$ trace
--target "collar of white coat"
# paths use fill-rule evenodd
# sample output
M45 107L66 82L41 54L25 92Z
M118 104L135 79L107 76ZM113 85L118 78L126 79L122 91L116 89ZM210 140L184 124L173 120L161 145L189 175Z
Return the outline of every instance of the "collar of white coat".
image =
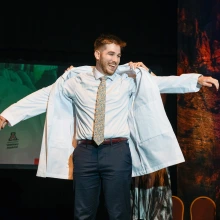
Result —
M72 77L77 75L78 74L82 72L85 72L94 71L95 66L81 66L77 67L74 67L71 69L67 71L66 70L62 76L65 80ZM127 64L119 65L114 74L118 74L121 75L125 73L126 74L130 77L135 77L135 75L143 69L142 67L134 69L131 69L129 63L125 63Z

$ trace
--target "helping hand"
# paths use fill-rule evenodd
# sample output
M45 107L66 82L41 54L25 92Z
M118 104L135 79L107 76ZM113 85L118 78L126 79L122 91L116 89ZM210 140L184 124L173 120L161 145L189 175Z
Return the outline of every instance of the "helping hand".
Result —
M149 70L149 68L148 68L141 62L134 62L130 61L129 64L131 69L136 69L138 67L142 67L146 69L147 70Z
M219 86L219 82L218 80L213 78L210 76L200 76L198 79L198 83L203 86L212 87L213 84L215 86L216 88L218 92Z
M74 67L72 65L66 69L65 72L70 70Z
M135 69L139 67L142 67L148 71L150 71L150 69L143 64L142 62L134 62L130 61L129 64L131 69ZM152 71L150 73L150 74L156 76Z
M0 116L0 130L2 130L6 125L7 123L8 125L8 122L4 117Z

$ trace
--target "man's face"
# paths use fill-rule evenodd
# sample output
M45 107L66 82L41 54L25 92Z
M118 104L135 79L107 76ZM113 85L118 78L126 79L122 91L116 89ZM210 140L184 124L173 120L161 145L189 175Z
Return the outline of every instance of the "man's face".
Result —
M119 45L113 44L108 44L103 48L102 48L99 50L95 51L96 62L96 66L97 70L106 75L113 75L117 68L120 62L121 54L121 49Z

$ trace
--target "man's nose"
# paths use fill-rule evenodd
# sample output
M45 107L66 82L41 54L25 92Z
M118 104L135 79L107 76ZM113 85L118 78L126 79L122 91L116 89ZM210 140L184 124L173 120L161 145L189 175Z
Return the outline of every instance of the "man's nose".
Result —
M112 58L114 62L118 63L120 60L121 59L117 56L113 56L113 58Z

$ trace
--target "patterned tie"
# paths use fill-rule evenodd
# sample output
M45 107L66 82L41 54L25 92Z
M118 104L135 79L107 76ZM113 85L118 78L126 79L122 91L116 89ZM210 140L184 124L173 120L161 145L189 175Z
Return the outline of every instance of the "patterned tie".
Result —
M94 125L94 131L93 140L97 143L95 144L100 145L104 140L104 131L105 115L105 111L106 93L106 81L107 77L105 76L104 76L100 78L101 82L98 88L96 104L95 118Z

